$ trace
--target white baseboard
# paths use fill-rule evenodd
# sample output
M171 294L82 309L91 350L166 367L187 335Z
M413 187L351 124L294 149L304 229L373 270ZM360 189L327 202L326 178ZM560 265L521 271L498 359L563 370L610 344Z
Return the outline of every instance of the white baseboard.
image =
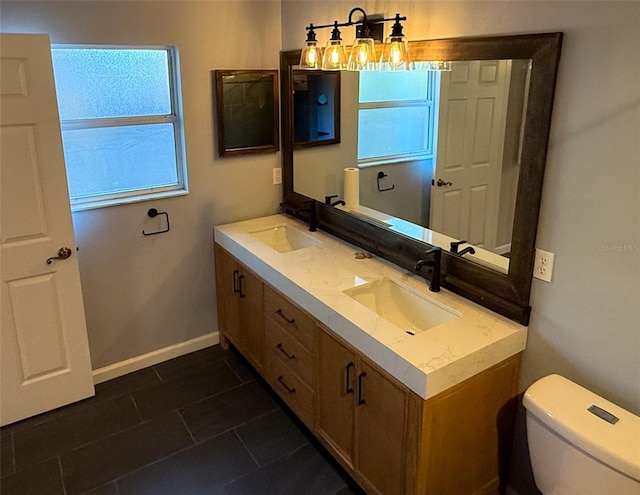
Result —
M139 370L155 364L199 350L219 343L219 334L217 331L193 339L169 346L161 349L100 368L93 370L93 382L96 384Z

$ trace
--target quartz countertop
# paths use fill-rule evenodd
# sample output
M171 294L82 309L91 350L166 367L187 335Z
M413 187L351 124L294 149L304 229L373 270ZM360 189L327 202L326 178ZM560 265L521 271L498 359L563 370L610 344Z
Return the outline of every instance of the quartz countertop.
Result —
M215 241L268 283L285 295L422 398L427 399L524 350L526 344L527 328L444 289L439 292L430 292L425 279L378 257L356 259L355 254L361 249L322 231L309 232L304 223L289 216L281 214L218 226L214 230ZM430 299L457 312L460 317L412 336L348 296L342 291L385 277L390 278ZM293 228L321 242L316 245L286 252L279 252L254 237L251 233L279 226Z

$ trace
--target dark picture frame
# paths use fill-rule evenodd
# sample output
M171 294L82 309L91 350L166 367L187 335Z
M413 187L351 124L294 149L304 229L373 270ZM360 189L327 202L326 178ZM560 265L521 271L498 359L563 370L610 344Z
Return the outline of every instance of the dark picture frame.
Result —
M340 143L340 105L341 75L339 71L299 70L293 70L293 139L294 148L302 147L328 145Z
M218 156L228 156L251 153L271 153L279 150L279 90L277 70L214 70L213 75L215 90L215 100L217 123L217 134Z

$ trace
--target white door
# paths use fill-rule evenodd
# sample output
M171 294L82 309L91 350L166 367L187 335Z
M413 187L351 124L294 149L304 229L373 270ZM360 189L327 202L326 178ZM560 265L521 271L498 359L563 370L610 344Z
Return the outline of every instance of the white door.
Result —
M2 34L0 40L0 265L2 283L1 289L0 370L0 424L4 425L93 395L94 391L78 265L75 248L54 83L49 38L45 35L24 35ZM46 260L57 255L62 247L70 248L71 255L68 259Z
M439 121L434 182L431 193L430 229L490 250L495 250L506 115L510 75L510 60L494 61L454 62L450 72L442 72L439 111Z

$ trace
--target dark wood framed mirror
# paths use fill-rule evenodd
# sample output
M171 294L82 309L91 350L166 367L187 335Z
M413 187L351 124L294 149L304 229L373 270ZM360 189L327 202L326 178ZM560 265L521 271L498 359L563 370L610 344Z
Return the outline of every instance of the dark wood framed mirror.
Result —
M529 321L530 309L529 303L535 250L535 241L557 73L563 33L542 33L521 35L418 41L409 42L413 61L449 61L453 63L476 61L513 61L526 62L528 72L522 122L519 126L519 165L514 190L511 232L507 268L501 272L474 260L452 253L447 246L441 246L443 250L441 273L442 286L511 319L526 325ZM294 176L293 117L293 75L299 60L300 50L281 52L281 82L283 157L283 204L286 210L295 211L311 198L317 200L318 228L411 271L424 253L433 243L430 229L421 228L421 235L408 235L372 218L325 204L320 193L301 193ZM316 172L311 181L317 183L327 179ZM341 164L346 167L358 167L355 162ZM325 160L319 155L316 162L320 164Z

